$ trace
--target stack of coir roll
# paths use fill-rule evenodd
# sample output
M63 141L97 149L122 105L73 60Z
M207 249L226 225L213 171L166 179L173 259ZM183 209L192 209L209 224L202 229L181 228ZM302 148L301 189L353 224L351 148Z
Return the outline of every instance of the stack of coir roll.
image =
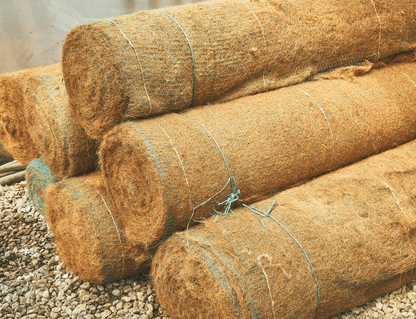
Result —
M415 47L416 7L412 1L363 0L311 2L220 0L128 15L81 25L70 32L63 47L63 63L32 72L19 83L23 97L9 89L1 91L24 115L25 123L14 126L24 142L36 150L28 167L28 185L35 204L44 212L55 237L55 245L66 266L85 280L102 283L140 272L154 259L152 274L161 303L173 316L188 318L324 318L395 288L401 275L401 284L416 277L411 270L416 266L411 236L413 227L412 173L416 163L412 160L416 127L416 78ZM212 306L213 300L221 300L221 310ZM392 149L361 162L363 158ZM171 292L177 291L181 298L174 299ZM4 128L10 122L3 118ZM389 253L389 248L401 247Z

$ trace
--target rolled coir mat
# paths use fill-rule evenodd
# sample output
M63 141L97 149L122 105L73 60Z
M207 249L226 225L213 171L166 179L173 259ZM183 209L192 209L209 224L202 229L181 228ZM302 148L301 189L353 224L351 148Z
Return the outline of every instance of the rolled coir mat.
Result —
M334 79L309 82L220 104L190 109L183 113L173 113L142 120L126 122L116 127L105 136L99 154L105 182L119 214L131 249L154 246L177 230L183 229L190 223L204 218L215 209L219 212L228 212L230 208L266 198L295 183L309 179L409 141L416 137L416 63L391 64L384 68L370 70L367 74L349 79Z
M97 162L96 149L96 142L89 138L74 116L73 111L69 108L68 99L62 75L61 65L57 64L49 69L34 73L30 76L27 82L27 88L25 96L26 106L26 121L28 131L42 159L56 177L61 178L68 176L72 176L81 175L95 170Z
M49 186L59 181L50 171L47 165L40 159L32 160L26 168L26 175L27 185L29 196L38 212L45 216L46 213L46 192Z
M156 292L161 304L173 318L275 318L285 319L328 318L335 314L360 305L382 294L395 290L416 277L416 212L416 141L322 176L298 187L292 188L263 201L237 209L231 216L214 216L187 231L177 233L160 245L152 261L152 276Z
M105 189L102 185L100 172L95 172L84 176L66 178L50 187L47 193L47 220L55 239L56 250L68 269L76 274L83 280L95 283L109 282L138 273L148 265L146 252L132 256L124 247L126 241L117 212L113 207Z
M36 69L28 69L0 75L0 141L8 152L12 155L14 159L21 163L26 165L39 156L34 144L29 135L27 129L24 116L25 112L24 94L26 87L26 83L28 78L32 73L43 68Z
M367 59L373 62L389 56L416 48L416 8L413 0L396 1L384 0L336 0L320 1L300 0L296 1L274 0L218 0L135 13L94 22L76 27L68 34L63 47L63 73L71 105L77 117L89 136L98 138L122 121L139 117L143 117L210 103L217 103L298 83L319 72L356 63Z

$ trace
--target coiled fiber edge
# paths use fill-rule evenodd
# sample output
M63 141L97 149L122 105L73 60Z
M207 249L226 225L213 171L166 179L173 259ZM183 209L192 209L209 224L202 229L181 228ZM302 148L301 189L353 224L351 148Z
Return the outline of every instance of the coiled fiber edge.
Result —
M119 222L117 211L113 209L111 202L102 184L100 171L83 176L68 178L65 178L60 182L53 185L47 191L47 220L55 239L56 250L68 269L78 275L81 279L95 283L109 282L138 273L147 266L147 256L144 250L132 254L124 248L126 243L125 236Z
M72 176L81 175L95 170L97 162L96 147L97 142L88 137L84 130L79 124L68 104L68 98L62 76L61 64L57 64L48 68L38 72L32 73L27 82L27 88L25 94L26 111L25 115L28 131L40 155L55 176L62 178L66 176Z
M29 135L27 129L24 116L25 110L24 94L28 77L38 69L29 69L0 75L0 141L8 152L12 155L14 159L23 164L27 164L40 156L34 144Z
M415 119L415 85L411 78L416 79L416 64L412 63L392 64L352 80L335 79L310 82L221 104L190 109L182 114L174 113L137 121L128 121L117 126L104 137L99 153L100 162L106 186L115 206L118 210L131 250L142 246L147 249L167 238L175 231L186 228L188 224L203 219L212 212L213 202L194 208L216 194L212 199L222 203L231 191L227 169L222 153L240 192L239 199L233 206L260 200L294 184L317 176L414 139L416 135ZM208 131L220 147L220 151ZM206 130L193 119L197 120Z
M303 185L285 191L252 206L266 211L272 206L270 217L261 217L246 207L235 210L235 216L214 216L185 232L178 232L160 245L152 261L152 276L155 289L162 306L175 318L320 318L324 318L360 305L380 295L396 289L416 277L416 259L414 252L416 245L415 183L416 179L416 141L402 146L325 175Z
M45 216L46 212L46 193L49 186L59 181L50 171L47 165L40 159L35 159L29 163L26 169L26 174L27 186L29 193L29 197L30 197L38 212Z

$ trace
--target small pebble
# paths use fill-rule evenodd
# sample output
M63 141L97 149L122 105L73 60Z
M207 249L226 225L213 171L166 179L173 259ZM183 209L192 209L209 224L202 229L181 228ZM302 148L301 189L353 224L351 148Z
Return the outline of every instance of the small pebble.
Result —
M149 315L145 314L151 305L156 310L154 300L157 299L153 290L150 296L144 295L150 282L147 276L141 275L101 285L84 282L66 270L53 245L53 235L49 230L44 217L26 203L30 200L26 188L22 182L13 186L0 186L0 243L0 318L31 319L83 318L87 319L104 318L154 318L158 317L163 318L163 314L156 312ZM134 302L138 302L138 292L140 297L141 308L135 306ZM137 283L143 283L146 289L139 292L141 286Z
M24 184L16 184L12 186L0 186L0 222L0 318L29 319L86 318L84 319L107 318L169 319L168 315L160 305L148 278L142 275L101 285L81 281L66 270L55 250L52 235L43 216L27 205L28 193ZM328 319L390 319L405 318L416 319L416 279L401 288L355 308L333 316Z

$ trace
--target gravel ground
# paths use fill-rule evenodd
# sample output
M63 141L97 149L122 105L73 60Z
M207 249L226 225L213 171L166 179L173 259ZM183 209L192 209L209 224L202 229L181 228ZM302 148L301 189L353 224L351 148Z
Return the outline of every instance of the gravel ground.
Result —
M165 319L169 318L160 305L152 287L147 274L133 277L104 285L92 284L79 280L77 276L68 273L54 250L52 235L49 231L44 218L32 206L27 204L28 198L26 183L22 182L13 186L0 187L0 318L138 318L143 319L150 318ZM332 317L331 319L369 319L373 318L390 319L416 318L416 280L393 292L378 298L364 305Z

